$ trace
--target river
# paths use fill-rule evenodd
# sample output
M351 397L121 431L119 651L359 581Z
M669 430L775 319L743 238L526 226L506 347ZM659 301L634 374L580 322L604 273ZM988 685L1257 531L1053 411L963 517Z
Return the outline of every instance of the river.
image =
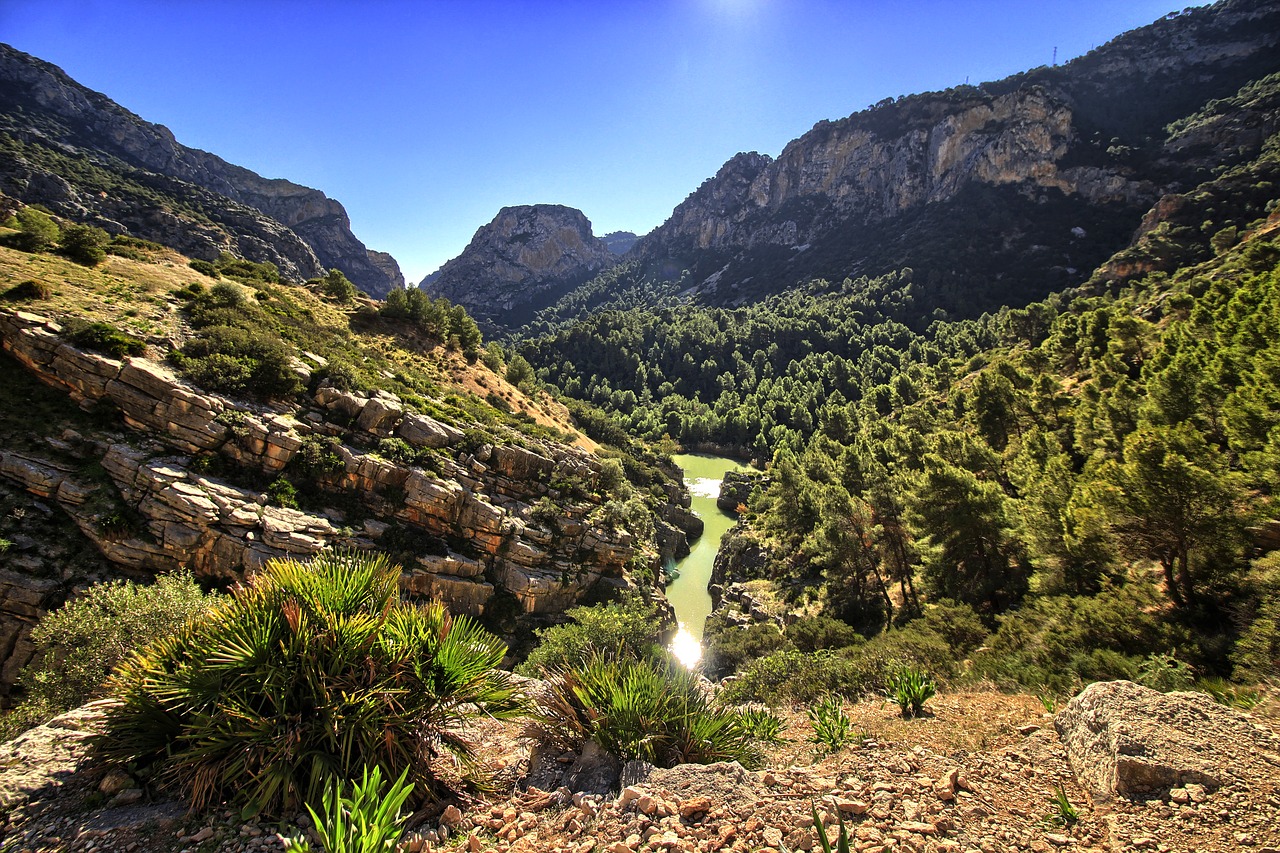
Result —
M712 601L707 589L722 536L736 523L734 516L719 509L715 503L726 471L749 471L754 469L735 460L702 454L680 454L672 458L684 470L684 481L692 496L691 509L703 520L705 527L702 536L691 545L691 554L673 564L679 576L666 587L666 596L673 606L679 623L679 631L672 643L671 650L687 667L694 667L700 659L702 652L701 642L706 618L711 613Z

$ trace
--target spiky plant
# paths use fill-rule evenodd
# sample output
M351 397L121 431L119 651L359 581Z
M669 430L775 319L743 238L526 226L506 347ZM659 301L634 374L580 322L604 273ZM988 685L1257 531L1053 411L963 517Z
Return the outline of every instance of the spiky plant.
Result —
M523 701L506 673L496 670L507 647L466 617L452 618L439 602L418 606L400 600L397 581L401 571L382 555L328 552L307 562L274 559L204 618L138 652L121 666L110 687L117 700L96 743L106 758L127 763L186 789L196 809L224 800L242 805L244 814L275 813L319 800L332 779L357 778L365 765L380 767L388 778L406 777L424 795L437 787L436 758L448 755L462 779L479 779L473 746L462 731L463 724L480 714L508 718L523 711Z
M807 711L813 731L810 740L816 747L819 752L835 753L854 739L853 723L843 709L843 698L836 694L829 694Z
M923 706L926 701L936 695L936 684L927 673L910 667L902 667L890 673L887 680L886 695L898 704L903 718L920 717L923 713Z
M623 759L639 759L665 768L684 763L707 763L736 760L750 768L761 760L753 723L736 710L719 705L697 676L674 661L594 655L583 661L551 672L548 677L549 694L539 700L539 721L533 735L562 742L567 731L576 734L578 740L593 739L605 750Z

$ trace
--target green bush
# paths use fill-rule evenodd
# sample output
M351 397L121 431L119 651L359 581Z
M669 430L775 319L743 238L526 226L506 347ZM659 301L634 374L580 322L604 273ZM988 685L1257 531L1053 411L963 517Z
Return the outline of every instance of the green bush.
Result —
M936 694L936 684L925 672L909 667L902 667L889 674L886 690L887 696L899 705L901 714L904 719L922 716L924 703Z
M823 649L841 649L861 644L865 640L853 627L846 623L828 616L819 615L801 618L786 627L785 632L786 638L802 651L811 652Z
M6 290L2 297L8 301L29 301L49 299L53 294L53 287L45 281L27 280Z
M58 226L47 213L33 206L26 206L14 213L19 232L12 238L13 245L22 251L33 252L47 252L57 243L60 233Z
M624 760L639 759L664 768L686 763L706 764L734 760L751 769L762 760L753 725L740 711L717 704L698 677L670 657L639 659L596 655L552 673L547 680L549 694L540 700L535 736L571 747L591 738L608 752Z
M851 741L854 735L852 722L843 709L843 698L837 694L829 694L807 711L812 729L810 742L815 744L820 752L835 753Z
M723 691L724 701L734 703L760 702L771 705L787 703L809 703L830 692L848 696L857 696L873 688L875 684L859 661L828 650L807 653L792 649L782 649L751 662L731 681L725 684Z
M266 331L219 325L201 328L193 339L171 357L183 376L202 388L232 395L249 395L270 399L284 399L294 396L303 389L303 382L293 368L291 348ZM214 292L224 285L215 285Z
M190 624L173 637L157 641L123 663L110 684L117 703L106 711L103 733L94 740L101 756L184 788L196 810L224 800L243 806L242 814L275 813L318 801L333 780L353 779L365 765L380 767L389 778L404 774L424 795L439 788L434 763L439 754L448 752L465 779L476 779L475 747L458 729L467 720L479 717L509 718L523 711L523 702L507 674L497 670L506 646L467 617L452 617L438 601L420 607L400 600L398 582L402 570L379 555L328 552L307 561L272 560L205 617Z
M349 304L355 301L358 291L354 284L339 270L331 268L319 282L320 292L324 295L342 304Z
M201 274L211 278L218 278L218 273L217 269L212 262L199 259L193 259L188 263L191 269Z
M19 680L26 696L18 714L30 725L99 696L113 668L143 642L173 633L190 620L206 612L218 598L204 592L189 573L159 575L152 585L119 580L93 585L84 594L42 617L30 635L36 651L35 662L24 670Z
M297 452L290 461L290 466L306 476L326 476L338 474L345 470L345 463L342 455L339 451L341 444L338 437L310 435L304 438Z
M793 648L792 644L773 622L753 623L744 627L731 626L721 616L717 615L710 620L704 638L704 650L701 666L702 671L711 679L721 679L736 672L753 661L780 650Z
M414 787L407 780L407 770L384 793L380 767L363 768L361 780L353 783L350 796L344 795L336 779L325 791L322 816L309 802L307 806L325 853L381 853L395 848L403 834L406 817L401 814L401 808ZM310 847L304 837L290 838L285 853L309 853Z
M60 247L63 254L77 263L87 266L96 266L105 259L107 246L112 242L110 236L103 229L92 226L73 224L63 229L60 238Z
M537 677L547 672L578 664L597 654L612 654L625 657L648 657L657 651L661 620L655 605L634 597L624 601L594 606L579 606L566 611L569 622L537 631L538 644L516 671L522 674Z
M146 351L146 342L137 337L122 331L107 322L88 322L78 319L74 319L67 322L64 327L64 335L72 343L79 347L94 350L108 354L116 358L141 355Z

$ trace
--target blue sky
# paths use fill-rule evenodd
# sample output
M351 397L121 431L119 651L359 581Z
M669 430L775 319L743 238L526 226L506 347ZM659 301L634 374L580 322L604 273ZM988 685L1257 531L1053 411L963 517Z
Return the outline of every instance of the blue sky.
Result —
M174 132L178 140L259 172L321 189L347 207L356 235L372 248L393 253L413 283L461 251L479 227L508 204L559 203L583 209L599 235L616 230L649 231L735 152L752 150L773 155L819 120L841 118L885 97L995 79L1051 61L1055 45L1061 62L1184 5L1168 0L902 0L892 3L863 0L543 0L367 0L343 2L288 0L0 0L0 40L62 67L78 81Z

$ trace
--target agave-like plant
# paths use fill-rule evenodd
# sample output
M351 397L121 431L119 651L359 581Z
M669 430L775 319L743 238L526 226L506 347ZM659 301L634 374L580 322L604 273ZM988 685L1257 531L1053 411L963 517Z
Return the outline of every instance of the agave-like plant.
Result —
M755 722L736 709L720 706L696 675L674 661L597 655L553 671L548 676L549 692L539 700L539 722L534 725L534 736L563 744L569 732L580 740L593 739L605 750L623 759L639 759L665 768L684 763L709 763L735 760L750 768L761 761Z
M440 603L417 605L401 601L397 584L401 570L382 555L327 552L307 562L272 560L202 619L136 653L119 668L109 687L118 702L106 713L105 728L95 743L103 755L185 787L195 809L226 800L242 805L244 814L277 813L319 801L331 780L356 778L365 765L380 767L387 778L406 777L423 795L437 789L436 758L448 756L463 780L480 781L473 745L461 729L468 720L482 714L506 719L524 712L524 700L507 674L497 669L507 647L466 617L453 618Z

